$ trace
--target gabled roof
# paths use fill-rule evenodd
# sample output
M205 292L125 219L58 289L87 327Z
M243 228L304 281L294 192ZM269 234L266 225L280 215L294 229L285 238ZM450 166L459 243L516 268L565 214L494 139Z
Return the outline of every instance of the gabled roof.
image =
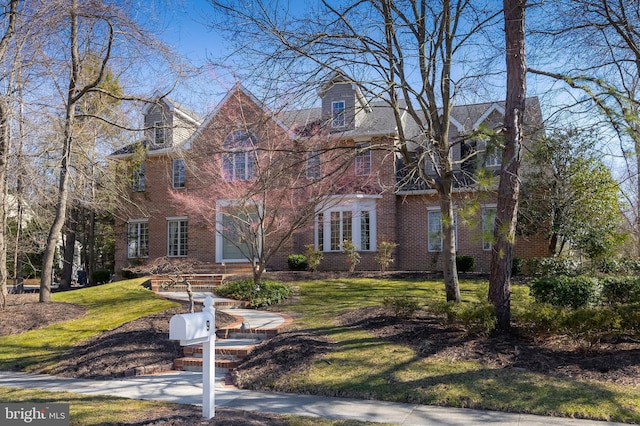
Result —
M191 146L192 141L196 140L199 136L215 118L219 113L223 107L236 93L240 92L247 97L257 106L263 111L279 126L286 132L288 131L288 127L260 101L247 89L241 84L241 83L236 82L231 90L229 90L225 96L214 108L207 116L204 121L196 131L186 142L183 147L188 150Z
M176 101L167 96L168 95L157 90L153 93L153 97L157 102L147 102L143 108L142 112L145 116L153 106L158 102L163 102L169 109L169 111L181 117L186 121L190 122L199 127L202 121L200 116L194 112L186 108Z
M362 108L367 112L371 112L371 107L368 101L364 95L359 85L351 79L347 77L345 73L340 70L337 70L332 73L328 79L321 85L319 93L320 98L324 97L326 91L336 84L351 84L356 94L356 99Z

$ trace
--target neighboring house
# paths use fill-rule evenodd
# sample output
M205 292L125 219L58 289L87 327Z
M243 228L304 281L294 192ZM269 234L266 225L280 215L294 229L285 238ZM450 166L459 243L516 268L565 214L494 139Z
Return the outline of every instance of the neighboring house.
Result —
M287 268L287 255L304 252L305 245L312 244L325 255L320 270L347 270L341 242L350 239L361 254L360 270L380 269L375 260L378 244L385 241L398 243L390 269L412 271L441 270L442 226L438 194L421 181L408 177L404 170L404 165L393 149L398 134L392 110L384 103L368 103L357 86L334 76L320 91L321 107L312 109L291 111L272 115L242 85L236 85L203 122L165 98L143 110L147 131L145 140L114 152L111 158L129 165L132 207L125 209L126 217L117 224L116 275L125 267L162 256L195 258L205 264L210 272L220 271L222 265L249 263L210 226L188 215L172 198L172 191L191 191L216 182L203 182L198 171L213 166L219 168L222 179L243 182L251 179L255 172L250 147L259 147L265 130L299 144L311 143L315 135L323 134L327 140L349 150L352 163L347 172L353 176L353 182L366 182L366 187L326 195L335 201L318 208L314 223L299 230L288 244L266 267L276 270ZM458 254L473 256L476 261L476 271L488 271L491 257L493 220L496 212L495 193L477 190L471 177L479 164L497 175L501 159L499 150L487 146L485 141L466 140L455 145L452 154L455 160L471 158L457 166L454 194L456 247ZM504 113L503 102L457 106L452 111L451 137L455 140L482 126L493 129L499 128ZM518 237L514 256L526 258L545 256L547 244L543 237ZM316 155L307 145L306 179L320 179L323 174L322 154ZM542 131L540 107L535 97L527 101L527 127L532 132ZM230 200L213 200L209 202L220 211L230 206ZM270 118L266 120L246 119L260 114ZM407 126L405 134L415 134L415 130ZM434 174L433 166L427 166L426 172Z

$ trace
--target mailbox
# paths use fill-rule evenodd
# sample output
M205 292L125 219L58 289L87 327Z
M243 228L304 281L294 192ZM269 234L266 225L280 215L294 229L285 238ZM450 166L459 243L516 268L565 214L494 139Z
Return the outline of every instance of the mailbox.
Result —
M181 345L189 345L208 341L215 332L215 322L214 317L210 312L202 311L204 312L175 315L170 319L169 340L180 340Z

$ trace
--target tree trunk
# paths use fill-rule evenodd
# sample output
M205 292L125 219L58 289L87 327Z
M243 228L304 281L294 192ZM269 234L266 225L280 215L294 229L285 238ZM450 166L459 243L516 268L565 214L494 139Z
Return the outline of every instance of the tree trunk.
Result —
M455 232L453 202L451 196L451 184L449 179L449 189L447 192L446 181L442 184L445 189L440 195L440 203L443 238L443 275L445 287L446 300L449 302L460 302L461 298L460 294L456 261Z
M71 16L70 29L71 65L72 69L70 74L69 85L67 94L62 156L60 166L57 200L54 219L48 234L43 260L40 287L40 302L51 302L51 288L53 267L56 245L65 221L69 191L68 187L69 175L69 169L71 161L71 150L73 142L73 127L74 123L77 86L79 75L78 32L77 0L73 0L70 9Z
M76 236L76 232L73 228L73 224L70 223L65 234L63 260L63 266L61 275L60 288L64 289L68 289L71 287L75 254ZM72 218L69 222L73 222Z
M517 215L520 180L519 174L522 155L523 125L526 91L526 68L524 24L525 20L525 0L503 0L506 42L507 91L504 122L505 138L502 156L502 166L498 194L494 233L494 244L492 252L489 298L495 309L497 320L497 330L508 331L510 327L510 285Z
M555 232L553 232L550 238L548 248L548 256L551 257L555 256L558 240L558 234Z
M7 232L7 203L8 193L7 174L9 147L9 136L7 116L8 113L6 101L3 96L0 100L0 198L0 204L2 208L0 211L0 308L4 309L8 295L7 282Z

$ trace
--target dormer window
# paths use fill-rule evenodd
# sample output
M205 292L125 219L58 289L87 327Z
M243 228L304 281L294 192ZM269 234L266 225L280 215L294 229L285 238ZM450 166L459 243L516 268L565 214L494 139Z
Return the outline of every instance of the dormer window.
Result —
M165 141L165 130L166 130L161 121L157 121L155 122L154 123L154 143L157 145L164 145Z
M332 104L331 115L332 113L332 127L335 128L346 127L346 111L345 101L333 101Z

